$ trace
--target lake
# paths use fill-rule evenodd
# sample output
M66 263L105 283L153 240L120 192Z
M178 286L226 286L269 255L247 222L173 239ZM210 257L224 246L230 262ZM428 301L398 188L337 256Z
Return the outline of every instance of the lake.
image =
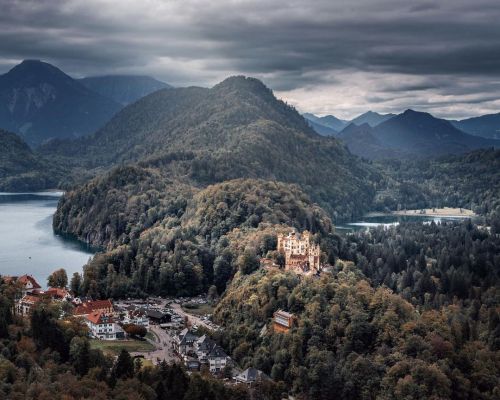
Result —
M41 193L26 193L22 194L0 193L0 274L19 276L25 274L32 274L44 288L49 274L57 269L65 267L69 280L74 272L82 272L82 267L93 254L92 250L80 242L54 233L52 227L52 220L61 192L45 192Z
M388 227L397 225L401 222L405 221L414 222L425 222L429 223L433 221L437 223L443 221L461 221L470 217L452 216L453 217L442 216L438 217L434 216L412 216L404 215L406 216L396 215L377 215L375 216L367 216L355 222L344 223L340 223L334 227L338 233L351 233L381 226Z

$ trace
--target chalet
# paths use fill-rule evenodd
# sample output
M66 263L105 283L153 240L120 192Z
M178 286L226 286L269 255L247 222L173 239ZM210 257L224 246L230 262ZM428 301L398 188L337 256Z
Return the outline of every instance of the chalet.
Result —
M273 318L273 323L274 331L276 332L285 333L289 331L292 327L294 318L293 314L291 314L282 310L279 310L274 313Z
M74 316L84 316L97 313L110 314L114 312L113 304L112 304L111 300L98 300L94 301L87 301L76 307L74 311Z
M101 312L95 312L85 316L85 321L90 331L90 335L95 338L107 340L116 340L116 328L112 316L105 314Z
M16 302L16 307L15 305L16 313L22 316L28 316L31 312L32 311L34 306L42 300L42 297L35 295L29 294L25 294L21 299Z
M251 367L249 368L234 377L235 381L240 383L251 384L260 381L265 380L269 380L270 378L263 372L257 369Z
M291 270L299 274L314 274L320 272L320 254L321 254L319 245L312 242L311 234L307 231L305 231L301 234L295 231L291 231L288 235L278 234L278 241L277 248L285 257L285 270Z
M184 328L175 339L175 343L176 349L179 354L186 355L194 351L194 343L197 339L197 336L191 332L188 328Z
M226 366L230 360L229 356L225 352L220 346L216 345L212 349L208 355L207 358L209 366L210 373L220 373Z

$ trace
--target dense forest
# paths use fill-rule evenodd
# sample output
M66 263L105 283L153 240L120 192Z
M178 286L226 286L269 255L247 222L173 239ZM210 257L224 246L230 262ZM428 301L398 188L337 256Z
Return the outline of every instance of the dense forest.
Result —
M393 160L387 160L375 164L382 172L384 176L384 181L381 185L374 202L374 209L379 210L418 209L432 207L459 207L471 209L480 215L500 214L500 150L484 149L461 155L447 156L435 159L410 159L405 161Z
M226 283L239 268L254 269L258 267L258 257L276 248L276 233L295 227L300 230L307 229L320 235L328 235L332 230L332 222L326 212L312 202L309 197L296 186L262 180L240 179L209 186L196 192L178 185L172 185L175 189L158 190L155 179L159 177L148 170L140 169L144 176L134 183L130 178L120 191L99 189L99 180L86 186L85 196L79 197L80 192L70 193L62 200L54 220L55 229L65 233L76 233L93 244L107 246L107 251L97 254L85 268L82 293L103 297L141 296L150 293L165 295L192 295L202 293L215 284L221 293ZM121 177L140 173L135 169L124 167L107 178L119 183ZM245 260L240 259L241 254L248 256ZM247 250L241 243L248 243Z
M332 272L324 273L321 277L301 278L290 272L261 270L250 275L238 272L216 309L215 320L225 327L219 338L241 365L259 368L270 374L273 379L284 382L296 394L303 394L312 399L328 398L334 392L339 399L450 399L494 399L500 397L500 324L499 309L500 241L497 222L491 233L468 222L438 225L406 224L387 230L381 229L337 239L339 257ZM297 317L295 326L289 334L273 333L271 317L277 309L286 309Z
M27 144L18 135L0 129L0 191L11 192L33 191L61 187L64 183L66 174L62 168L33 152Z
M122 110L103 128L91 136L71 141L54 141L41 148L42 154L72 164L76 170L82 169L109 168L118 165L138 162L141 167L154 168L170 178L198 187L238 178L259 178L298 184L316 202L332 214L332 218L350 218L367 210L375 194L375 185L380 176L375 169L350 154L338 140L321 136L312 131L301 115L288 105L276 99L273 92L256 79L232 76L210 89L198 88L164 89L147 96Z
M2 282L0 288L0 399L19 400L68 400L77 399L100 400L114 399L127 400L224 400L228 399L249 400L254 399L279 400L284 390L282 385L269 381L263 382L251 389L243 385L227 386L207 373L188 374L180 365L162 363L155 367L143 367L140 360L134 360L127 351L123 350L117 358L105 355L100 350L92 349L87 334L87 329L80 321L67 316L59 319L64 313L60 305L40 303L34 310L29 319L22 319L12 313L13 302L15 294L11 285L7 285Z

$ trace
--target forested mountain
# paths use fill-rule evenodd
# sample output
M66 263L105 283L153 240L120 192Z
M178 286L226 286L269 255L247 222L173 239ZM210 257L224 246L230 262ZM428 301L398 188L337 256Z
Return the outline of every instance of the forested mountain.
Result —
M500 139L500 113L495 114L490 114L477 117L470 118L458 121L450 121L455 127L469 134L493 139Z
M0 129L0 191L27 191L57 188L64 176L63 170L39 156L33 153L30 147L17 135Z
M91 133L103 125L120 109L121 105L116 102L90 90L57 68L47 63L35 60L25 60L5 74L0 76L0 128L19 133L29 145L35 146L51 138L72 138Z
M73 141L58 141L50 143L42 149L43 153L58 159L62 158L86 168L109 167L120 164L139 161L142 166L157 168L188 183L199 186L236 178L260 178L295 183L335 217L347 218L366 209L374 194L373 182L378 176L371 167L355 158L335 139L317 135L293 108L275 98L272 92L255 78L231 77L210 89L192 87L161 90L143 98L119 112L106 126L93 135Z
M341 131L348 123L348 121L340 119L332 115L328 115L321 117L315 115L310 113L304 113L303 116L308 120L317 124L324 126L333 130L337 132Z
M351 123L338 134L338 138L346 144L350 152L364 158L374 160L379 159L408 157L408 154L404 152L384 146L380 140L375 136L376 134L373 128L367 123L363 123L362 125L358 125Z
M360 125L367 124L372 127L374 127L390 119L396 115L394 114L381 114L372 111L368 111L351 120L350 122L351 124Z
M467 134L454 127L449 121L436 118L430 114L408 110L403 113L395 116L373 127L366 124L360 125L357 129L355 124L351 124L339 133L339 137L346 143L351 152L365 158L372 159L422 157L429 157L450 154L464 153L478 148L499 147L500 141L480 137Z
M169 88L172 86L148 76L130 75L109 75L107 76L98 76L82 78L77 80L89 89L115 101L125 106L153 92L162 89Z
M385 146L400 150L406 151L425 156L455 153L463 153L477 148L493 146L499 146L500 142L466 134L456 128L448 121L436 118L430 114L411 110L406 110L405 112L392 118L389 120L378 125L374 129L375 135Z

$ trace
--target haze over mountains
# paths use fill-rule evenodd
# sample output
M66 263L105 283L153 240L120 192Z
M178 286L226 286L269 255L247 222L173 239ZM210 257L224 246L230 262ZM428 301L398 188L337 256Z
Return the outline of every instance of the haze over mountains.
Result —
M155 91L167 88L171 88L171 86L165 83L148 76L120 75L110 75L106 76L100 76L84 78L77 80L89 89L115 101L123 105L127 105Z
M407 109L404 113L398 115L392 114L379 114L375 112L369 111L355 118L342 130L334 135L341 139L354 154L370 159L396 158L412 156L426 157L439 155L464 153L478 148L493 147L500 147L500 141L493 139L496 127L500 128L500 118L496 115L484 116L462 121L449 121L433 117L431 114ZM322 129L315 126L320 124L321 118L314 116L315 125L311 127L320 134L324 134ZM311 118L311 114L307 114L307 119ZM485 136L478 135L481 131Z
M19 134L30 146L36 146L52 138L73 138L92 133L102 126L118 111L126 104L167 85L152 78L131 76L90 78L81 80L74 79L53 65L37 60L25 60L0 77L0 128Z

